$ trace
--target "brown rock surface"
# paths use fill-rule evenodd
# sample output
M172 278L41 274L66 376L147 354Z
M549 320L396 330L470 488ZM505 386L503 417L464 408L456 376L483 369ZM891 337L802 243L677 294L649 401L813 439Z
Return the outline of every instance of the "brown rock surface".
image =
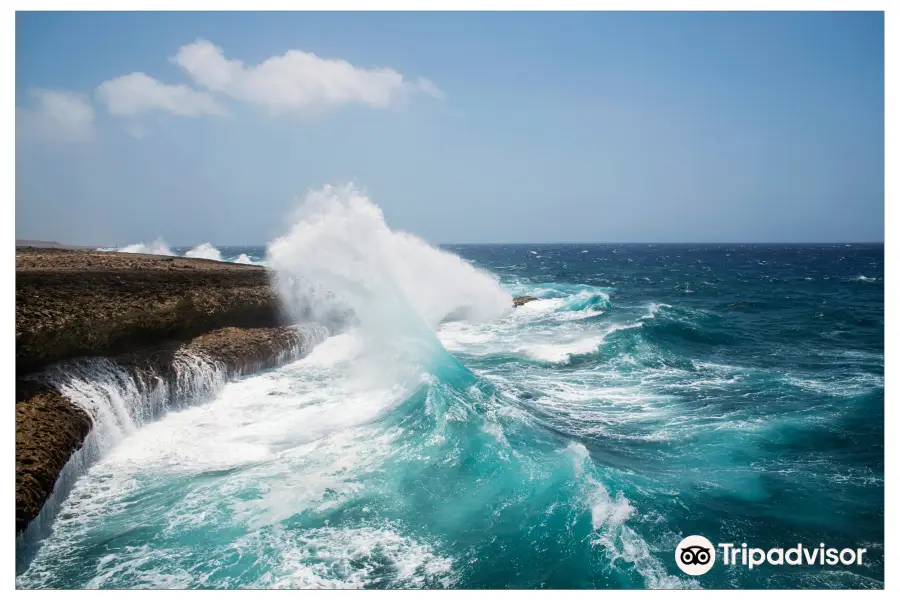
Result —
M289 326L266 328L223 328L200 335L189 341L170 341L111 358L116 363L137 374L152 374L170 378L174 376L174 357L177 352L182 351L203 355L222 364L230 377L278 365L280 357L298 346L302 341L296 329Z
M539 299L537 297L526 295L513 298L513 306L518 307L529 302L534 301Z
M23 374L63 359L81 356L114 355L139 349L168 340L187 340L209 331L225 327L268 327L282 324L277 295L270 289L268 272L262 267L198 259L106 252L92 252L45 249L16 249L16 372Z
M80 448L92 425L90 417L80 408L56 391L30 379L18 379L17 384L16 425L16 531L21 532L37 514L53 490L57 477L71 455ZM229 377L275 366L302 342L296 329L288 326L271 328L224 328L201 335L188 342L169 342L111 358L145 386L159 376L173 384L176 374L174 357L178 351L186 351L203 355L222 364ZM174 402L176 398L170 396L169 401Z
M52 492L59 474L73 453L81 447L92 426L91 418L78 406L41 382L41 368L68 359L93 356L106 356L130 372L140 386L155 385L159 376L172 383L176 375L176 354L182 350L203 354L223 365L229 377L276 365L302 342L295 328L283 326L278 298L271 288L267 271L263 267L177 257L40 248L16 248L16 368L18 375L16 390L16 530L20 533L37 514Z
M80 448L91 426L90 418L85 412L54 390L33 383L17 382L16 425L16 532L21 532L38 513L52 491L58 475L73 452Z
M303 341L293 327L283 326L272 328L258 328L250 329L228 328L217 330L197 337L185 345L185 350L203 354L224 364L235 373L244 373L274 366L279 362L279 357L284 353L290 351Z

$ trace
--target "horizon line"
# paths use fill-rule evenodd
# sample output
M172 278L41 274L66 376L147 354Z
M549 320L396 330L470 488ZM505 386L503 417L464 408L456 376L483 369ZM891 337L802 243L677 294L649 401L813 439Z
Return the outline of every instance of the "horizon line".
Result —
M437 246L578 246L601 245L676 245L781 245L808 246L841 244L874 245L884 245L884 240L874 241L844 240L822 241L682 241L675 242L669 241L614 241L496 241L484 242L470 241L438 242L434 243L424 240ZM136 243L116 244L76 244L46 240L30 239L15 239L17 247L32 244L44 244L62 247L93 249L123 247ZM188 244L169 244L169 248L192 248L204 243L209 243L217 248L260 247L265 247L269 243L243 244L223 244L208 242L196 242Z
M574 246L595 245L820 245L843 244L854 244L865 245L884 244L884 241L849 241L845 240L831 241L799 242L784 242L780 241L768 242L748 242L744 241L734 242L613 242L598 241L560 242L441 242L432 243L424 240L432 245L441 246L473 246L480 245L484 246L491 245L498 246L505 245L509 246L540 245ZM267 246L268 242L263 244L212 244L217 247L260 247ZM174 248L193 247L198 244L182 244L169 246Z

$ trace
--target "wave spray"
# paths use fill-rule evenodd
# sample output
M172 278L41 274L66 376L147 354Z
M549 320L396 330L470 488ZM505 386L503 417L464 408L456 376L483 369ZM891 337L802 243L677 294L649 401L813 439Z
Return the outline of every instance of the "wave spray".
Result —
M476 268L456 255L441 250L412 235L388 228L381 209L351 185L337 187L327 186L310 194L296 213L295 222L288 233L268 246L267 263L275 272L275 284L287 307L297 320L311 320L326 324L335 332L352 329L365 347L362 355L377 354L394 362L408 358L417 362L424 356L446 355L434 333L441 323L450 320L482 322L498 318L512 311L511 297L491 274Z

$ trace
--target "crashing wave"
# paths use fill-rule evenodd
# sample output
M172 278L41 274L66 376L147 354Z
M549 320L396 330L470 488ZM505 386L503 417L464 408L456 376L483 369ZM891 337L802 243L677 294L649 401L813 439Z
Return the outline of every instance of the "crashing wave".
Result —
M404 331L427 329L432 333L449 314L471 321L487 321L510 313L512 306L511 296L490 273L476 268L456 255L441 250L410 234L390 229L385 222L382 210L352 186L328 187L309 195L297 214L297 219L289 233L269 244L266 263L275 270L277 287L287 306L296 313L320 322L345 321L350 314L365 330L384 340Z
M223 389L228 381L241 375L244 369L229 370L224 363L209 358L201 353L179 350L173 355L171 372L166 377L158 373L131 369L105 358L78 359L57 364L41 374L38 379L54 388L89 415L92 426L80 449L72 454L60 473L51 495L44 504L39 514L16 539L17 571L26 568L42 540L49 532L53 521L76 481L93 465L138 429L161 418L170 411L210 401ZM279 354L275 362L283 363L292 361L306 355L326 338L328 332L317 324L299 326L300 342ZM246 370L255 370L255 365L248 364Z
M190 258L198 258L219 261L223 260L221 253L218 249L208 242L207 243L203 243L189 250L185 253L185 257Z
M140 242L126 246L118 250L118 252L127 253L152 254L156 255L175 256L175 254L161 238L157 238L154 242L147 244Z

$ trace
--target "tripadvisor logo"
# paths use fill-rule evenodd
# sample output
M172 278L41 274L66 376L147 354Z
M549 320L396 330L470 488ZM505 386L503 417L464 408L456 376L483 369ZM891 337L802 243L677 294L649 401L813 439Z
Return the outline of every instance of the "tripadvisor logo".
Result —
M717 545L721 550L723 564L745 566L750 569L765 564L780 566L819 565L823 566L848 565L861 565L866 549L842 548L826 547L824 543L809 548L800 543L787 549L778 547L766 550L759 548L748 547L748 544L721 543ZM688 575L697 576L707 573L716 562L716 548L706 537L693 535L682 540L675 549L676 562L680 569Z
M687 574L695 576L703 575L709 571L715 563L716 555L715 549L713 545L707 538L697 535L693 535L687 537L680 542L676 548L675 555L676 562L680 569Z

